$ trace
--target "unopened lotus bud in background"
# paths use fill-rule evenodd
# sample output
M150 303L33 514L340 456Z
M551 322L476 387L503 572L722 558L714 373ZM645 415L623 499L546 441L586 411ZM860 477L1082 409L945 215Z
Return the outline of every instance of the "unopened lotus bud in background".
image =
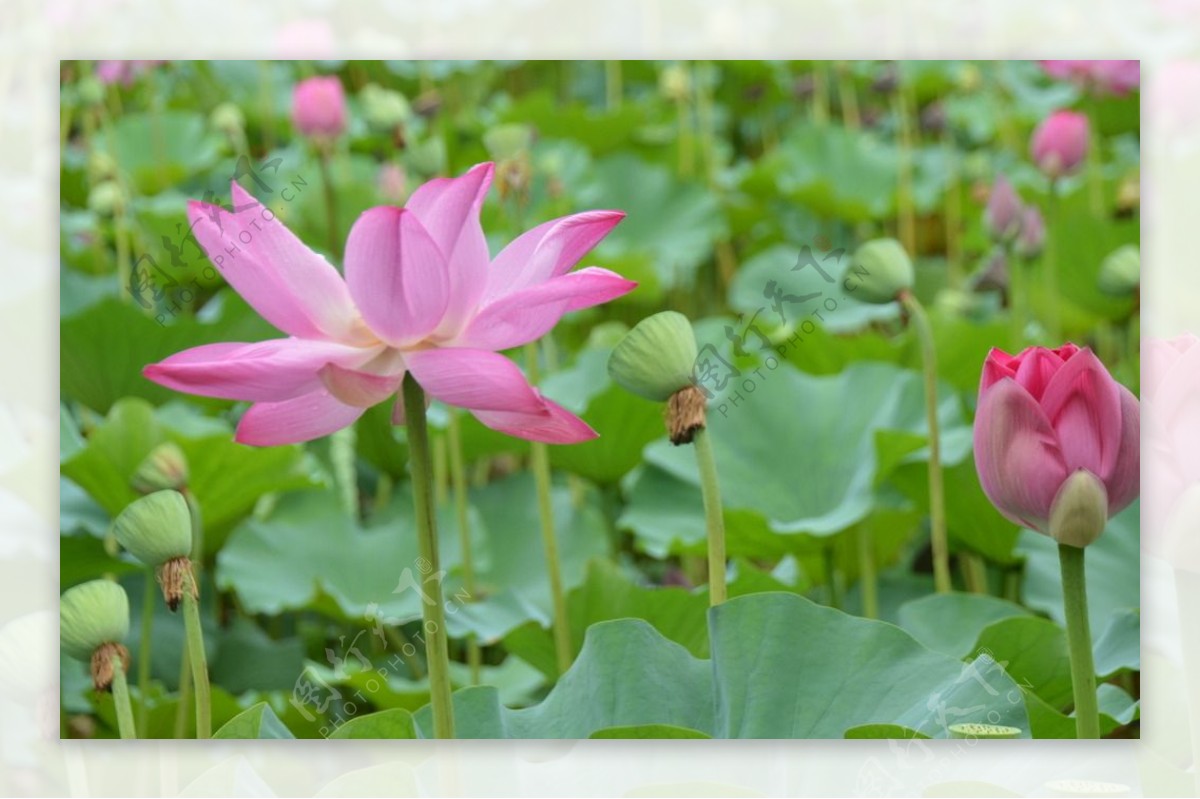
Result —
M1002 174L995 179L989 197L984 218L989 233L995 241L1007 241L1014 237L1021 228L1023 206L1019 197L1009 181Z
M342 84L336 76L311 77L296 85L293 93L292 118L296 129L305 136L322 141L334 140L345 131L347 123L347 110Z
M189 470L186 457L180 447L173 442L164 442L152 450L137 468L132 479L133 488L145 494L164 489L180 490L187 486L189 478Z
M1061 110L1053 113L1036 128L1031 139L1031 157L1040 170L1050 178L1055 179L1073 173L1083 164L1089 147L1089 124L1086 116L1076 112Z

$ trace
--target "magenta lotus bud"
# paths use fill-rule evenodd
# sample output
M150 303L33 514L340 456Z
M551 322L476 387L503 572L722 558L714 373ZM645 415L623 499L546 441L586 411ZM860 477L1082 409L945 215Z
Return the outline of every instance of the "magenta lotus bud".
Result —
M1035 206L1027 206L1022 209L1021 215L1020 230L1014 242L1014 250L1018 256L1029 259L1037 257L1043 249L1046 234L1044 220L1040 210Z
M319 139L332 139L344 132L347 122L347 114L345 98L340 80L333 76L309 78L296 85L293 95L292 117L295 127L303 135Z
M1072 539L1062 541L1079 547L1089 542L1080 530L1100 511L1093 507L1103 495L1103 513L1109 518L1130 504L1139 494L1139 403L1132 393L1114 379L1091 351L1068 343L1056 349L1032 347L1015 356L993 348L984 364L974 429L975 462L983 490L995 507L1010 521L1052 536L1055 531Z
M1087 153L1089 144L1089 124L1086 116L1080 113L1060 110L1053 113L1039 125L1033 134L1031 142L1031 155L1040 170L1053 179L1073 172L1082 164Z
M1009 181L1004 176L998 176L993 184L985 212L985 223L992 238L998 241L1006 241L1016 235L1020 227L1022 212L1022 202Z

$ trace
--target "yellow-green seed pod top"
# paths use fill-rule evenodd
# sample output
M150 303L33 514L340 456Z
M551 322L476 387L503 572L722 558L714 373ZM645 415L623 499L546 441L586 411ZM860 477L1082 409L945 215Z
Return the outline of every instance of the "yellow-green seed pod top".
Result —
M693 384L693 368L698 355L698 348L690 321L680 313L669 311L647 317L630 330L615 347L608 361L608 371L613 380L630 392L654 401L664 402L678 391Z
M1138 288L1140 280L1140 252L1137 246L1129 244L1119 248L1106 257L1102 263L1098 279L1099 287L1107 294L1119 296L1128 295Z
M188 484L189 470L186 457L180 447L173 442L165 442L153 449L140 464L134 474L132 481L133 487L143 494L165 489L180 490Z
M145 564L156 567L172 559L190 556L192 544L191 518L186 501L179 492L171 490L160 490L134 501L121 512L114 524L115 536L120 544Z
M129 633L129 607L127 595L122 587L114 582L106 580L95 580L72 587L60 597L60 634L62 650L70 657L88 663L96 649L105 643L121 643Z
M1013 739L1020 737L1021 729L1016 727L979 723L960 723L950 725L949 730L952 738L964 739L977 738Z
M875 304L884 304L895 301L900 293L912 289L914 282L914 269L908 254L898 240L888 238L871 240L861 245L855 253L850 269L845 278L845 289L855 300Z

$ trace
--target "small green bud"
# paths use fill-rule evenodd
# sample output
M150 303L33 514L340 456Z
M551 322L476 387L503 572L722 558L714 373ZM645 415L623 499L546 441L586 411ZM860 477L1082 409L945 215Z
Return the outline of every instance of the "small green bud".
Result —
M960 723L950 725L949 730L952 738L961 739L983 738L996 739L1014 739L1019 737L1021 732L1020 728L1007 726L977 723Z
M124 210L126 202L124 192L119 184L113 180L104 180L93 187L89 193L87 202L90 210L102 216L109 216L119 213Z
M412 109L407 99L401 93L381 87L376 84L367 84L360 93L364 115L370 127L381 130L393 130L412 117Z
M109 580L94 580L70 588L60 597L60 633L62 649L69 657L89 663L94 652L104 644L122 642L129 633L129 607L127 595L121 586Z
M164 442L151 451L138 467L132 478L133 487L140 492L145 494L164 489L180 490L188 484L189 471L186 457L178 445L173 442Z
M483 137L484 144L490 156L496 160L504 160L518 157L529 150L533 142L533 130L531 126L517 123L509 123L495 126L487 131Z
M149 566L156 567L176 558L185 558L190 555L192 544L191 518L187 504L182 494L173 490L161 490L135 500L121 512L114 523L114 533L119 543L141 561Z
M699 353L690 321L680 313L668 311L652 315L641 321L616 345L608 361L608 372L612 379L628 391L650 400L663 402L682 389L693 385L693 368Z
M1083 548L1095 541L1103 532L1108 520L1108 503L1106 487L1088 470L1080 469L1069 476L1060 487L1052 503L1048 528L1049 535L1059 543Z
M884 304L895 301L902 292L912 289L914 282L914 268L908 255L898 240L887 238L868 241L859 247L854 256L851 267L845 278L845 289L856 300L876 304Z
M231 102L224 102L217 106L210 115L210 124L217 130L229 135L233 135L244 130L245 126L245 117L240 107Z
M1098 280L1099 286L1106 294L1121 296L1129 294L1138 288L1140 280L1140 251L1136 245L1128 244L1119 248L1106 257L1102 263Z
M96 78L92 76L88 76L81 79L78 84L78 90L80 99L85 103L91 105L98 105L103 103L105 95L105 86Z
M97 149L92 152L88 159L88 170L94 181L108 180L116 177L118 172L118 165L115 159L107 152Z
M672 64L661 71L659 77L659 89L663 96L671 100L680 100L686 98L691 90L691 78L686 68L679 64Z

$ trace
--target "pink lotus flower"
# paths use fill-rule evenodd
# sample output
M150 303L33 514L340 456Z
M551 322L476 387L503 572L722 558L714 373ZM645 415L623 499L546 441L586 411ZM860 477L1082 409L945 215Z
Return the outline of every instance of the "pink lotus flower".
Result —
M1119 96L1139 87L1140 81L1140 62L1135 60L1049 60L1039 62L1045 72L1054 78L1076 82L1088 89Z
M308 78L296 85L293 94L292 116L295 127L302 134L309 137L323 139L334 139L345 130L347 122L346 104L342 84L336 76L325 76Z
M1086 116L1076 112L1061 110L1053 113L1038 126L1031 139L1031 156L1041 171L1051 178L1057 178L1072 172L1082 164L1089 146L1089 124Z
M493 165L485 162L457 178L432 180L416 189L404 207L379 206L363 212L350 231L345 249L344 280L334 267L310 249L236 183L231 186L236 213L199 202L188 203L195 236L231 285L267 320L289 336L257 343L216 343L185 350L143 370L146 377L165 386L194 394L254 402L238 424L236 440L261 447L311 440L352 424L369 407L393 397L408 371L431 397L471 411L484 425L517 437L552 443L574 443L596 437L591 427L532 388L514 363L497 351L522 345L546 334L565 313L607 302L632 290L637 284L601 267L567 271L625 216L620 211L589 211L546 222L520 235L492 260L478 216L493 175ZM403 405L397 399L392 422L403 425Z
M1000 512L1011 521L1045 533L1058 492L1072 475L1083 469L1095 477L1107 492L1107 511L1111 517L1135 499L1139 491L1139 403L1132 393L1114 380L1090 349L1067 344L1055 350L1033 346L1014 356L993 348L984 363L974 430L975 462L984 492Z

